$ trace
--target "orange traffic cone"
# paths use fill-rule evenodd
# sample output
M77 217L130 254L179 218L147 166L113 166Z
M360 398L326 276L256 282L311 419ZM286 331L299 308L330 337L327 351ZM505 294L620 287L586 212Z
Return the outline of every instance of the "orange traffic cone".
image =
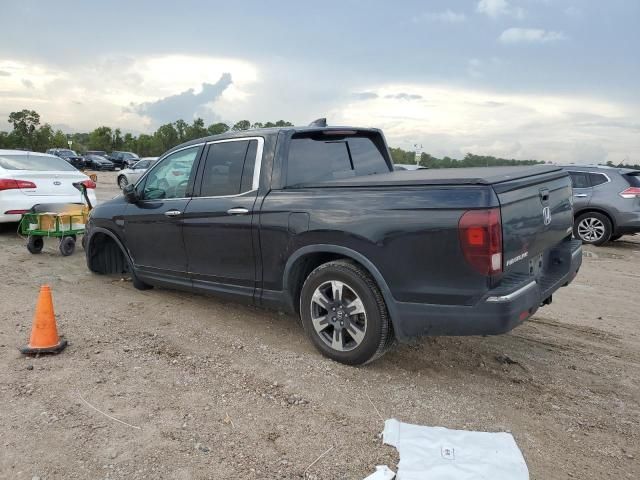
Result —
M35 312L30 340L28 345L20 349L21 353L26 354L49 353L57 353L64 349L67 345L67 341L59 338L57 330L50 287L44 284L41 288Z

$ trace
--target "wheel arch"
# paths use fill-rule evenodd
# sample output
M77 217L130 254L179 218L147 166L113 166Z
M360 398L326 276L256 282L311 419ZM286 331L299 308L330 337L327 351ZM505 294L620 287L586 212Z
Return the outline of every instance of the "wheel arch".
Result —
M117 235L110 230L100 227L94 227L88 240L85 246L85 251L88 268L93 272L98 273L117 273L115 272L101 272L96 267L95 262L97 253L93 250L96 248L97 242L102 242L104 238L106 238L114 243L117 247L128 269L128 271L134 274L133 262L127 250Z
M603 208L599 207L586 206L582 209L574 213L574 224L577 219L583 214L592 212L599 213L607 217L611 223L612 227L612 233L616 231L617 226L615 220L615 216L610 213L610 212Z
M396 334L402 331L395 326L397 318L395 300L383 276L376 266L364 255L352 249L343 246L327 244L318 244L314 245L308 245L297 250L289 257L284 269L283 288L291 302L291 306L294 311L298 312L299 297L304 281L310 272L318 266L327 262L339 259L349 259L358 264L370 274L380 289L383 297Z

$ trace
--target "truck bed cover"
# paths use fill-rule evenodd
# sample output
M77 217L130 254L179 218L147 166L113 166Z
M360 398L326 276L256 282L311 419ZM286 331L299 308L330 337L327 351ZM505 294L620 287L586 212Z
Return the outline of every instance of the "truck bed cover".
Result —
M407 171L396 171L385 173L324 181L304 184L296 187L364 187L387 186L437 185L494 185L540 175L544 175L547 179L556 175L548 175L555 173L560 177L567 175L560 167L549 165L533 165L531 166L512 166L430 169Z

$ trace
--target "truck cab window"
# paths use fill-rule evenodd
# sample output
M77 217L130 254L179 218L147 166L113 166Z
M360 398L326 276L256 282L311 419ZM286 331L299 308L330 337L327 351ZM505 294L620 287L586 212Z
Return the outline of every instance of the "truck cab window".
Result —
M196 146L176 152L164 158L157 167L152 170L146 180L143 192L143 198L151 200L158 199L184 198L193 166L199 147Z
M329 136L302 136L293 138L290 145L287 166L287 185L291 186L346 178L377 173L389 172L389 167L384 157L371 138L364 136L350 136L333 139Z
M256 154L254 149L253 158L247 157L247 150L251 143L258 143L255 141L242 140L209 144L202 179L200 197L233 195L243 193L242 189L251 190L250 182L243 182L243 170L245 169L253 171L253 165L245 167L245 157L248 165L255 163Z

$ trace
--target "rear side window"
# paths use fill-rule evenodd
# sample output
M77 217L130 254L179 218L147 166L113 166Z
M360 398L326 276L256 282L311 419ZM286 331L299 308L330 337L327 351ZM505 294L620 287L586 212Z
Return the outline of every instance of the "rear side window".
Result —
M591 186L589 179L589 175L588 172L569 172L571 179L573 188L587 188Z
M207 152L205 166L203 172L200 197L234 195L252 190L253 174L255 166L257 147L258 142L254 140L237 141L214 143L210 145Z
M38 155L5 155L0 157L0 167L10 170L52 171L76 171L76 169L66 161L58 157Z
M290 145L287 166L287 185L292 186L303 184L388 172L389 168L385 159L380 149L371 138L364 136L342 137L336 139L322 135L302 136L293 138Z
M602 174L596 173L590 173L589 176L590 181L592 186L595 186L606 183L608 180L606 176Z
M632 173L626 174L622 176L626 179L630 186L635 187L640 187L640 171Z

